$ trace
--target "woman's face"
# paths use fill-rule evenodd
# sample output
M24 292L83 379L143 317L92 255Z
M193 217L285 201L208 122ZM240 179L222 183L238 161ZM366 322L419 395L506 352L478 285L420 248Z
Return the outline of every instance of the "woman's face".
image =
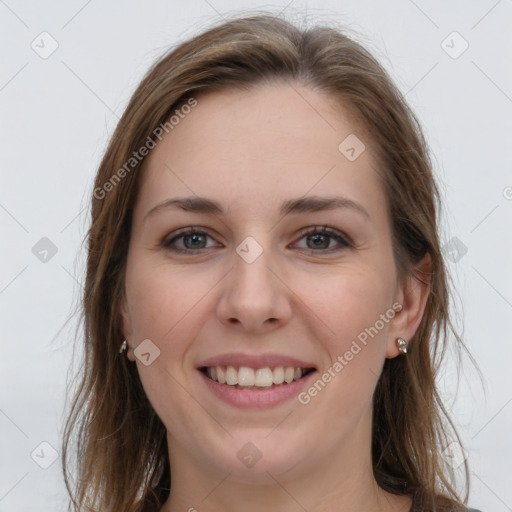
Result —
M134 214L126 273L126 300L122 306L123 329L148 398L167 429L172 468L182 461L243 481L269 480L267 472L285 478L323 468L326 460L336 464L370 455L372 395L386 357L397 357L396 336L411 337L419 321L412 322L403 304L405 291L398 285L385 195L370 152L370 143L330 97L298 85L258 85L249 91L229 90L210 92L197 97L197 103L148 155ZM241 390L233 384L239 381L246 386Z

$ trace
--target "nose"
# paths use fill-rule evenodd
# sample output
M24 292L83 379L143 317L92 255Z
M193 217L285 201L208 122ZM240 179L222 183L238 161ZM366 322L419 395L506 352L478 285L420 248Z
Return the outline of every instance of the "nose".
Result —
M221 322L231 328L235 326L241 330L254 334L267 332L285 325L291 317L292 308L290 298L292 292L288 288L276 262L272 258L269 250L265 250L253 261L245 259L237 253L234 254L233 268L222 282L222 294L217 307L217 315Z

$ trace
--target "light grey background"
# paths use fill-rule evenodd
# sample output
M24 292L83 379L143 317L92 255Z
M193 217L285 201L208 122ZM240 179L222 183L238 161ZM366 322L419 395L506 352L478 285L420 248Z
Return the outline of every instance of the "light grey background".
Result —
M0 303L2 319L0 409L0 511L65 511L66 501L59 459L46 469L39 467L52 461L51 446L60 452L67 372L71 362L76 318L65 324L79 301L85 254L81 244L87 230L89 199L96 168L119 116L146 69L164 50L236 11L269 10L312 22L334 19L359 33L392 75L422 121L432 150L447 209L442 242L450 243L449 262L458 290L459 326L485 377L485 394L468 360L457 390L455 366L449 363L440 378L443 394L465 439L472 472L471 505L486 512L512 511L512 376L511 315L512 311L511 244L512 192L512 71L511 0L426 2L421 0L280 2L259 5L256 1L198 0L184 4L160 0L153 2L81 0L47 2L0 0L0 32L2 55L0 70L1 167L0 214L2 245L0 270ZM45 236L58 248L55 255L36 254L31 249ZM58 49L45 60L39 55L50 50L54 38Z

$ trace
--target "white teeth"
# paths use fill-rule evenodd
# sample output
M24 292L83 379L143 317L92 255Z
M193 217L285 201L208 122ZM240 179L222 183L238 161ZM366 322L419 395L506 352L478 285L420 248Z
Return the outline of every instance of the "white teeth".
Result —
M218 366L217 368L216 366L217 374L217 378L218 382L222 384L226 383L226 378L224 369L222 367Z
M279 385L285 382L290 383L301 378L304 374L304 369L300 368L277 366L273 370L269 367L255 369L243 366L238 369L232 366L224 367L225 366L206 367L206 374L209 378L222 384L227 384L232 386L253 387L270 387L273 385Z
M256 370L256 380L255 385L258 387L265 387L272 386L273 382L273 374L271 369L267 367Z
M238 374L238 384L242 386L254 386L256 379L254 369L247 367L240 367Z
M228 366L226 372L226 383L229 385L237 385L238 383L238 373L233 366Z
M276 367L273 372L273 383L276 384L282 384L284 381L284 369L281 365L281 367Z

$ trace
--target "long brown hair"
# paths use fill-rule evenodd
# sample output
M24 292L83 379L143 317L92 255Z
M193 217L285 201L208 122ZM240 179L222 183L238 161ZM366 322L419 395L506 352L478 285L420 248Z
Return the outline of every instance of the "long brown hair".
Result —
M114 133L97 172L92 200L92 217L87 239L87 264L83 306L85 360L65 428L62 459L66 484L72 500L73 511L156 511L168 499L170 476L165 427L157 416L143 390L135 365L119 354L122 336L119 308L124 292L124 276L133 211L138 192L143 161L132 162L133 154L155 137L156 128L166 124L178 105L208 89L223 87L247 87L269 79L302 84L330 94L354 112L372 141L383 176L391 221L395 260L401 277L413 274L415 265L427 252L431 257L430 291L423 319L411 343L407 356L386 360L374 394L372 455L375 479L383 489L396 494L412 494L419 511L461 510L468 497L468 466L463 464L465 495L462 499L456 491L456 477L440 454L452 441L461 442L440 398L435 379L449 339L458 350L465 349L449 318L449 281L440 246L439 231L440 194L434 179L426 142L417 119L381 65L364 47L334 27L318 27L302 30L289 22L272 15L255 15L231 19L177 46L152 67L134 93Z

